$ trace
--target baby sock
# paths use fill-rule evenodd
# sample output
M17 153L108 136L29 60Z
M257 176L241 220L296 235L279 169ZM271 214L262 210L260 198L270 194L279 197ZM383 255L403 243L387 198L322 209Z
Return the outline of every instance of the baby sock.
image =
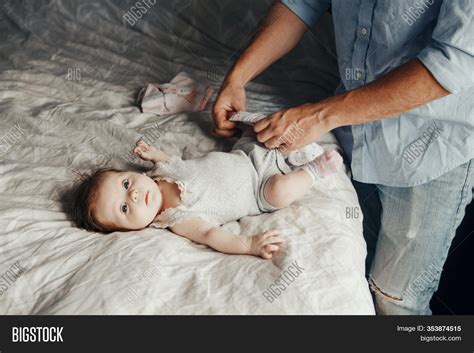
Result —
M143 113L153 113L159 116L184 112L192 112L204 110L213 92L212 88L204 82L202 82L188 74L184 72L179 72L169 83L159 84L146 84L138 95L137 102Z
M333 150L334 151L327 151L317 158L311 162L300 168L304 170L312 177L313 183L317 179L323 178L340 170L343 164L343 160L341 156L338 152Z
M288 154L287 159L290 164L294 166L301 166L306 164L313 160L317 157L321 155L324 151L322 147L316 143L312 143L294 151L292 151ZM260 113L238 112L231 117L230 120L236 122L242 122L250 125L254 124L266 116Z
M312 143L299 149L290 152L288 156L288 162L294 166L301 166L315 160L316 158L324 153L324 149L316 143Z

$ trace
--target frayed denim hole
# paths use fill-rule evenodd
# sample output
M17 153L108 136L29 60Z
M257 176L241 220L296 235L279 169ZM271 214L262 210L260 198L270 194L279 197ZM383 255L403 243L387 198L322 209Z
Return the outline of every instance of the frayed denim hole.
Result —
M373 292L379 293L389 300L391 300L397 302L402 302L404 298L400 298L387 293L382 290L375 284L374 280L370 277L369 278L369 285Z

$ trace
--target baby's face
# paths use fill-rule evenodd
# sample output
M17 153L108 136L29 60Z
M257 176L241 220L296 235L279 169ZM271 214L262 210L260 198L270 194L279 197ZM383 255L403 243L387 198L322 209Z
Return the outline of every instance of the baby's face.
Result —
M161 207L162 201L162 197L160 189L153 179L145 175L133 172L108 172L103 175L95 200L92 205L92 213L94 218L101 224L115 229L126 230L139 230L148 226L154 219L157 215Z

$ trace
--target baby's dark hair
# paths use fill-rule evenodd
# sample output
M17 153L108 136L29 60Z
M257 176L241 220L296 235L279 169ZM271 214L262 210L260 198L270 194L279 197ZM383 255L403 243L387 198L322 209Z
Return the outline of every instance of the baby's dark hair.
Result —
M91 175L81 176L81 180L74 192L71 211L71 215L75 224L80 228L96 232L109 233L117 230L99 223L92 215L92 205L103 177L108 172L115 172L119 173L123 171L112 168L101 168L92 173Z

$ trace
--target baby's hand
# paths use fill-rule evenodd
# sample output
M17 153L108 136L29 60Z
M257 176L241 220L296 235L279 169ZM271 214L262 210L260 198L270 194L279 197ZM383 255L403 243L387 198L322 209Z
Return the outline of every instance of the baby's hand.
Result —
M142 159L142 160L149 161L156 163L167 160L169 158L164 152L160 151L153 146L148 145L147 143L142 140L141 140L136 143L136 146L133 151L136 155Z
M280 248L279 244L283 243L285 241L281 238L277 237L280 231L274 230L251 236L251 254L262 257L264 259L271 259Z

